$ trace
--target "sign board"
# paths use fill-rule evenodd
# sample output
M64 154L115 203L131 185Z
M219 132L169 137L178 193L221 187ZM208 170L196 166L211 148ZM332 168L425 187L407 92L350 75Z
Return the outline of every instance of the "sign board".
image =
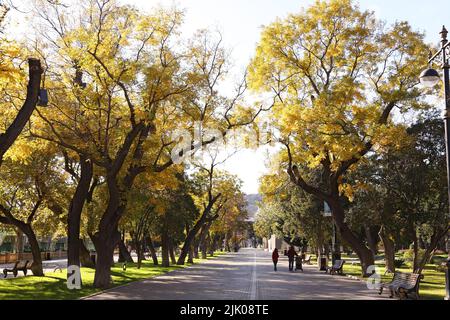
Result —
M324 201L324 214L323 212L324 217L332 217L332 214L331 209L327 203L327 202Z

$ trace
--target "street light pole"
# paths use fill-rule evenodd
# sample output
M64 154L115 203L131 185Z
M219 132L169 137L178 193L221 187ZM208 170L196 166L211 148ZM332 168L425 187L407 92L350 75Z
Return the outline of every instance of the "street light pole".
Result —
M450 202L450 68L447 51L448 41L447 36L448 32L444 26L441 32L442 44L442 59L443 63L444 83L445 111L444 115L445 129L446 156L447 174L448 192L449 200ZM446 272L446 295L445 299L450 301L450 250L448 256Z
M445 108L444 116L445 130L446 158L448 191L449 207L450 209L450 66L449 61L450 51L450 43L447 38L448 34L447 30L444 25L442 31L440 32L441 38L441 47L440 51L430 58L429 63L430 65L442 55L442 63L444 88ZM429 68L422 73L421 77L421 81L425 86L434 87L440 80L440 75L436 70ZM448 255L448 259L446 265L446 300L450 300L450 249Z

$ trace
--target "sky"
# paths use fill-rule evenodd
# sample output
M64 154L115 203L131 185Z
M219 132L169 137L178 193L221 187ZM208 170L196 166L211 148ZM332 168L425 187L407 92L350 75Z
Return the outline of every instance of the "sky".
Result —
M176 1L168 0L121 0L122 3L133 4L146 11L156 5L171 6L176 5L186 10L185 24L182 31L189 34L200 28L215 28L221 32L225 45L231 50L236 72L243 71L252 56L263 25L268 25L278 17L283 18L290 13L294 13L314 2L313 0L180 0ZM373 10L380 19L385 20L389 23L406 20L417 30L425 32L427 42L437 44L439 40L439 33L443 25L447 24L450 28L450 0L359 0L360 8ZM224 169L238 175L243 181L243 191L249 194L258 193L258 179L267 172L266 166L269 156L266 149L262 148L258 151L250 150L241 151L228 160L224 165Z
M244 69L252 56L260 35L261 27L269 24L278 17L282 18L307 6L314 2L313 0L180 0L175 2L170 0L149 0L145 1L133 0L121 0L127 3L132 3L146 9L158 4L169 7L175 3L186 10L185 32L189 33L199 28L214 27L221 31L226 45L232 49L232 56L235 61L235 69ZM361 8L375 11L377 17L390 23L406 20L417 30L425 32L427 42L437 44L442 25L447 24L450 28L450 0L360 0L359 3ZM269 156L267 149L263 148L257 151L251 150L241 151L228 160L223 166L227 170L239 176L244 181L243 190L248 194L258 193L259 179L263 174L267 173L267 160Z

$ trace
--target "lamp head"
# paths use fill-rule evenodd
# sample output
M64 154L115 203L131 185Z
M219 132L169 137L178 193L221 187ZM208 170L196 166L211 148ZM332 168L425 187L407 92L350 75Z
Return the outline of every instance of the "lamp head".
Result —
M446 41L447 39L448 32L445 26L443 26L443 28L441 32L440 32L442 40Z
M433 87L438 84L441 79L439 72L434 69L430 68L428 68L421 73L420 77L420 81L422 85L429 88Z

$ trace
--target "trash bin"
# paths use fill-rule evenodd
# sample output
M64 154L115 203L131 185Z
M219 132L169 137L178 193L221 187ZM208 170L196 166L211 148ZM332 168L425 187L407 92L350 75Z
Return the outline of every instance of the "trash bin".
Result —
M96 264L96 253L95 252L91 252L90 256L91 258L92 263L95 264Z
M323 256L318 259L318 266L320 271L326 271L327 269L327 258Z
M299 270L303 271L302 264L302 260L303 260L301 256L297 256L296 259L296 265L295 269L296 271Z

